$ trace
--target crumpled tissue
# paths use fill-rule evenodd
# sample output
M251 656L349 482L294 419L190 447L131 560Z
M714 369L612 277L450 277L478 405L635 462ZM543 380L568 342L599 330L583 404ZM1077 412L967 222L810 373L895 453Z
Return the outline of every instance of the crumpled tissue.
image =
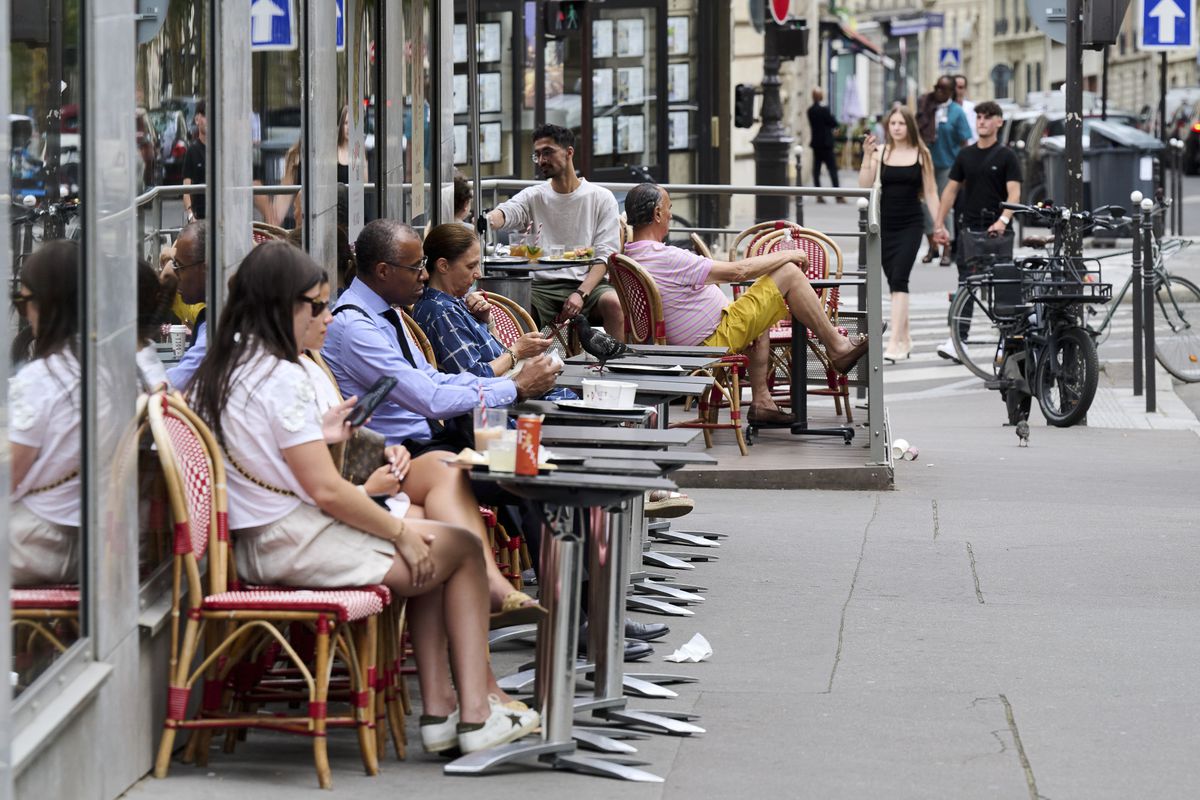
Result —
M678 649L671 655L665 656L666 661L678 663L690 662L695 663L705 660L712 656L713 650L706 638L698 632L684 645Z

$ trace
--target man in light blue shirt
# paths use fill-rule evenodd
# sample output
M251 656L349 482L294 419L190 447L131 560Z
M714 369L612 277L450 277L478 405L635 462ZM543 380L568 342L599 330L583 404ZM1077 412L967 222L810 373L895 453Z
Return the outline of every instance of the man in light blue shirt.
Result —
M959 152L973 137L971 127L962 106L955 102L955 81L950 75L943 75L938 79L933 93L926 99L929 105L937 104L933 111L936 122L936 138L930 146L935 175L936 187L940 197L949 179L949 173ZM930 238L930 255L935 245L931 237L937 227L926 211L926 233ZM940 266L950 266L953 247L944 248L939 262ZM952 223L948 217L941 221L948 229L952 228ZM924 260L929 261L930 257L928 253Z
M322 353L345 396L362 395L382 376L394 376L399 380L384 403L374 413L369 426L385 436L388 444L405 444L415 458L429 449L434 432L429 420L446 420L471 412L479 403L480 391L487 406L504 406L527 397L537 397L553 387L558 370L556 363L546 356L526 360L516 379L484 378L467 373L451 375L437 371L425 359L419 346L410 338L395 306L409 306L421 297L428 277L420 239L409 225L381 218L366 225L356 241L357 276L335 303L334 314Z
M184 227L177 238L173 259L163 270L161 279L169 283L173 276L178 280L178 292L184 304L190 305L205 302L207 277L206 248L206 224L202 221L195 221ZM170 386L185 392L206 351L206 309L202 309L196 317L192 343L175 366L166 371Z

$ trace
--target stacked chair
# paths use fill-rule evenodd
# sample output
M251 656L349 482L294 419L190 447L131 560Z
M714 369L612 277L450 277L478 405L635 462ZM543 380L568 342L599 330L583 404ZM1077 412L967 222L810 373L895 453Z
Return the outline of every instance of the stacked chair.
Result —
M806 253L809 259L806 275L810 280L841 279L843 269L843 260L840 248L825 234L784 221L759 223L738 235L731 247L730 260L763 255L788 247L798 248ZM784 319L770 330L772 372L768 379L774 399L785 404L790 404L791 338L791 319ZM834 370L811 329L808 333L809 350L817 360L824 386L807 389L810 395L833 396L836 413L845 415L847 423L853 423L848 378ZM847 332L839 326L839 290L835 287L817 290L829 320L843 333ZM738 251L743 241L745 247Z

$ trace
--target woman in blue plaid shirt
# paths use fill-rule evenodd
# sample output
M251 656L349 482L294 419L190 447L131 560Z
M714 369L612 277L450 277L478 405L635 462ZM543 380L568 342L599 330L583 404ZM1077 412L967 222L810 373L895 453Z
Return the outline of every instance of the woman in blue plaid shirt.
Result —
M424 248L429 276L428 285L413 310L413 316L428 338L434 350L438 369L450 373L468 372L483 377L501 376L515 368L521 360L542 354L551 346L552 340L535 331L522 336L510 347L504 347L488 330L491 307L482 292L470 292L473 285L479 278L480 246L475 231L459 223L446 223L433 228L425 238ZM553 389L542 397L549 400L576 398L575 393L565 389Z

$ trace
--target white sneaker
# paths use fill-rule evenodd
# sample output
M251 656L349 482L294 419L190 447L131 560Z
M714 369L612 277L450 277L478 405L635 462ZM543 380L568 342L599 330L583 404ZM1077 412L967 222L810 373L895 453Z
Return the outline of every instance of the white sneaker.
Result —
M457 738L460 751L465 754L511 742L531 732L540 725L540 715L535 710L517 711L501 704L498 697L490 694L489 701L491 713L487 720L480 724L470 725L459 723L457 727Z
M954 346L953 338L948 338L945 342L939 345L936 350L937 354L942 358L952 361L956 363L961 363Z
M439 753L453 748L458 745L457 727L460 720L459 710L455 709L448 717L432 717L424 715L420 717L420 732L424 750L429 753Z

